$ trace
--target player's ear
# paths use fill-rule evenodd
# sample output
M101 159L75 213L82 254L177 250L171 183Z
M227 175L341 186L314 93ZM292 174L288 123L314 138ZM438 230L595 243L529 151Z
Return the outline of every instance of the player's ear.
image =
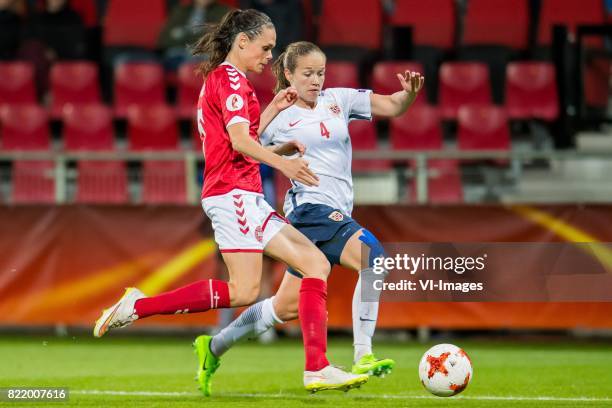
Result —
M249 40L248 36L243 32L242 32L238 34L236 40L237 44L240 49L244 49L248 44Z
M293 79L293 75L288 68L285 68L284 71L285 78L291 83Z

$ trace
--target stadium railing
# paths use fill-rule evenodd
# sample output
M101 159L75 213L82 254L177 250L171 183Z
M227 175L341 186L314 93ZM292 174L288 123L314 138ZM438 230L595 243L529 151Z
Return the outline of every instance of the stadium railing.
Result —
M409 150L386 150L362 152L354 151L353 158L357 160L388 160L400 163L414 162L413 169L408 171L408 175L414 178L416 185L416 201L419 205L428 203L428 186L429 176L428 161L437 159L456 160L463 162L483 161L506 162L515 176L520 176L523 162L537 160L587 160L591 159L612 160L611 152L604 150L551 150L547 151L513 150L506 151L492 150L463 150L448 149L444 150L419 151ZM36 161L47 160L54 161L55 165L52 177L55 179L55 200L58 205L68 203L67 192L67 182L75 177L75 172L69 169L69 163L85 160L118 161L136 161L155 160L184 161L186 182L186 204L195 204L199 203L198 164L204 161L200 153L191 151L179 152L175 151L135 152L77 152L65 153L18 151L0 152L0 161ZM395 167L394 171L406 173L406 165Z

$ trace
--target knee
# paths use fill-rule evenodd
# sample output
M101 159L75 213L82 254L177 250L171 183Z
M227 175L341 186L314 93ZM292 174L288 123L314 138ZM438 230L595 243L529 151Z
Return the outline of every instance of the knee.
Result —
M327 279L331 269L331 265L323 253L318 250L313 250L306 254L305 254L303 263L305 266L302 272L304 277L310 278Z
M248 284L242 284L238 285L234 282L229 281L228 287L229 285L230 303L232 307L248 306L255 303L259 295L260 288L259 286L259 282L255 282Z
M384 248L380 242L371 232L364 228L360 237L359 238L360 241L369 248L369 255L368 264L370 267L373 266L374 259L386 256Z

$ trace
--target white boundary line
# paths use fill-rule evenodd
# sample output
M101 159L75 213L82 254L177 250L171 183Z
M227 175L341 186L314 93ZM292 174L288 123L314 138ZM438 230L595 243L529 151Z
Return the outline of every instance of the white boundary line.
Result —
M537 401L568 402L612 402L612 398L582 397L520 396L458 396L451 399L474 400L507 401ZM70 394L91 395L128 396L166 397L197 397L202 394L193 392L166 392L144 391L126 391L104 390L70 390ZM312 398L309 394L302 395L276 393L278 394L262 393L220 393L218 397L237 397L260 398L291 399L301 399ZM405 395L399 394L395 395L377 394L362 394L358 392L354 392L348 395L356 399L373 398L400 400L441 399L443 398L425 395ZM324 395L343 395L338 393L324 393Z

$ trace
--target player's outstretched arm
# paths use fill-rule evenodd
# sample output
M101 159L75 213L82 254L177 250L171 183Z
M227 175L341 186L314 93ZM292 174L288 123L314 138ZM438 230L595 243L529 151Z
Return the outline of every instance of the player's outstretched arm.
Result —
M305 154L306 146L300 142L296 140L292 140L281 144L268 146L269 147L265 147L270 150L276 154L282 156L291 156L297 153L301 158Z
M381 95L372 93L370 98L371 102L372 113L374 116L395 117L402 115L414 101L423 87L424 82L424 78L419 72L406 71L403 75L398 73L397 76L403 89L400 91L390 95Z
M260 122L258 130L259 137L267 127L278 114L278 113L294 104L297 99L297 92L294 88L290 87L278 92L273 99L260 116Z
M264 163L280 171L287 177L309 186L318 186L318 178L315 174L308 166L308 162L302 158L298 158L289 160L284 159L270 150L265 148L260 144L249 136L249 124L245 122L241 122L229 126L227 130L229 134L233 149L260 162Z

